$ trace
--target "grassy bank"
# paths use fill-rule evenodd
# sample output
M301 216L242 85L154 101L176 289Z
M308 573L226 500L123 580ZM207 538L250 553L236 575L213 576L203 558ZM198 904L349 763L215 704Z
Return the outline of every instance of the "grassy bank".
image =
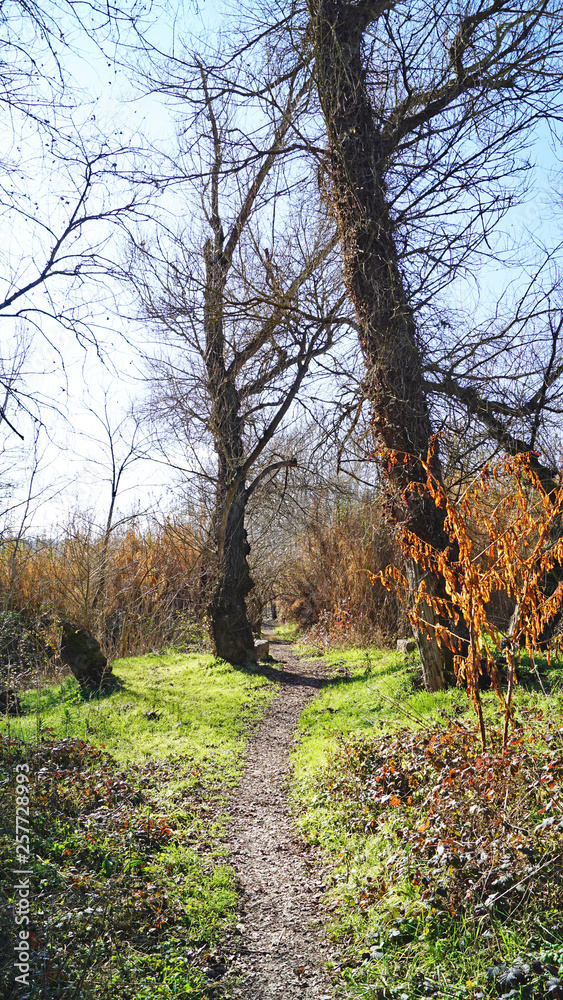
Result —
M210 997L223 958L218 947L233 919L237 896L233 873L224 862L224 798L238 777L248 734L272 696L273 688L257 675L241 672L211 657L170 654L117 661L113 666L118 685L110 694L85 702L73 678L22 695L23 716L3 719L0 725L0 876L2 899L0 996L159 1000ZM22 929L29 930L29 986L14 979L14 908ZM15 833L16 777L19 773L20 802L29 800L29 856L17 859ZM23 867L28 871L30 908L27 912L15 871Z
M501 723L494 694L482 695L490 743L487 754L481 751L473 710L464 691L457 689L430 695L421 690L415 663L406 664L399 654L374 650L333 651L326 658L337 676L302 715L293 792L304 836L324 851L329 862L325 901L330 930L338 948L334 974L346 996L404 1000L425 996L481 1000L483 996L563 997L563 827L563 703L560 667L523 670L516 700L516 726L508 754L501 754Z

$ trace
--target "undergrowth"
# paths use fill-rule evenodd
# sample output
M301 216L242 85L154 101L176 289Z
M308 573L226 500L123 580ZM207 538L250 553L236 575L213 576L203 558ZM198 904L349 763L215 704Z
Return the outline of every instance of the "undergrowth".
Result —
M347 996L376 1000L410 1000L420 996L474 998L497 996L559 1000L563 995L563 795L563 716L557 668L530 675L528 689L520 688L516 702L516 727L505 755L492 693L482 695L491 746L488 753L481 751L471 705L463 690L456 689L430 696L418 689L416 666L391 653L333 651L329 658L341 674L306 710L301 720L301 743L296 755L295 797L305 838L322 849L330 861L324 898L338 952L333 972Z

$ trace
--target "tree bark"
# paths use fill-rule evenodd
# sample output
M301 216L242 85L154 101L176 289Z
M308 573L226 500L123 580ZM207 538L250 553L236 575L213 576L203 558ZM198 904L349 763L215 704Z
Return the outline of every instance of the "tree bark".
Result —
M362 37L367 24L383 11L385 4L352 4L343 0L309 0L310 29L315 49L317 86L328 135L328 168L332 184L333 206L339 230L345 284L357 315L366 370L365 391L371 405L373 427L377 437L399 459L386 465L390 515L394 524L403 526L441 552L450 544L444 529L443 514L425 489L427 475L421 463L427 459L432 440L431 420L424 390L415 319L409 303L399 265L393 222L387 201L385 177L388 152L367 92L362 55ZM415 630L427 690L437 690L454 679L453 655L420 627ZM407 567L407 575L413 587L421 581L420 568L412 561ZM422 609L430 630L439 622L429 604ZM443 592L443 582L438 578L426 583L430 592L439 597ZM441 481L441 470L436 448L432 460L432 474Z
M425 689L430 692L441 690L447 686L457 683L453 666L453 653L437 641L433 634L433 629L440 624L450 628L451 623L437 616L431 606L426 603L420 603L417 610L422 623L412 628L421 660ZM444 597L443 580L423 572L414 559L406 559L405 573L413 594L424 579L427 591L434 597Z
M209 609L215 653L232 664L243 665L257 662L252 631L247 615L245 599L253 586L247 559L250 549L244 524L247 496L245 477L242 469L244 462L244 447L239 396L234 379L226 370L224 351L223 299L228 266L221 252L209 241L205 249L206 279L204 319L206 343L206 362L209 395L212 401L210 420L218 461L215 508L212 530L214 546L212 574L212 591Z
M110 686L114 680L112 676L112 668L106 657L101 651L99 642L87 631L78 627L73 623L62 621L62 636L59 654L62 662L69 666L72 672L78 681L83 691L99 690Z
M544 652L548 651L550 644L554 638L561 635L563 631L563 607L560 607L552 619L545 624L538 637L537 642L538 648ZM558 496L559 488L555 480L556 472L543 466L535 460L531 466L538 476L542 487L552 498L552 506L554 506L554 498ZM543 596L550 598L563 580L563 563L557 560L545 577L542 589ZM563 535L563 510L560 506L555 509L549 537L549 545L555 545ZM514 636L520 612L520 604L516 603L507 631L505 643L509 646L514 640Z
M220 524L216 533L218 563L211 604L212 632L216 654L231 663L241 665L257 662L252 629L247 617L246 598L254 586L250 573L247 559L250 549L244 524L246 497L243 483L236 490L233 498L223 511L224 530Z

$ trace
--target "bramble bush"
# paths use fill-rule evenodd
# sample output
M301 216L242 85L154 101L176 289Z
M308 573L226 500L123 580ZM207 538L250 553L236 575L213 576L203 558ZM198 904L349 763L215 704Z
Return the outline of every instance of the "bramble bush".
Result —
M377 909L389 944L397 937L396 912L407 914L415 936L443 933L443 920L474 921L483 935L499 923L506 927L521 924L526 928L524 936L538 932L542 940L545 927L560 925L563 911L563 856L560 849L563 830L563 728L539 713L529 712L516 735L509 739L509 755L502 751L502 731L495 733L495 744L488 752L480 749L473 729L454 721L446 728L437 725L415 732L408 730L376 737L362 732L342 741L318 787L337 809L340 823L353 834L384 838L379 867L355 888L354 905L360 910Z

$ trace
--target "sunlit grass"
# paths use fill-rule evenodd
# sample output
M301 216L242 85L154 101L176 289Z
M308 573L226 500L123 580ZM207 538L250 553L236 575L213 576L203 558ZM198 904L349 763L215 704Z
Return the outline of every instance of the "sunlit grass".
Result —
M365 740L378 739L385 748L398 731L447 733L458 724L478 738L475 712L464 690L457 688L430 694L422 689L417 655L405 658L396 652L372 649L333 649L323 657L333 676L318 698L311 702L301 716L298 741L294 753L293 797L301 829L308 842L322 850L331 867L324 900L331 933L337 948L336 967L345 995L373 1000L421 997L470 997L487 988L486 970L496 963L523 963L527 954L546 962L563 962L563 927L553 912L539 940L532 937L539 927L537 908L528 924L524 914L510 923L446 910L438 904L433 908L413 881L408 848L403 848L405 817L402 807L391 809L378 832L356 828L346 805L331 794L335 756L349 739ZM534 749L533 720L543 727L537 741L540 752L549 747L550 734L563 726L560 668L539 661L537 674L523 663L522 682L515 693L516 737L524 726L526 745ZM500 752L501 739L498 700L493 692L481 693L490 742ZM455 809L453 802L443 808ZM541 990L541 974L536 985Z
M116 660L112 671L118 685L111 692L85 700L75 679L69 676L60 684L27 691L20 698L24 714L16 718L4 717L0 720L0 731L28 740L34 738L39 728L48 728L61 737L72 735L103 745L121 762L188 756L196 763L211 766L224 778L234 776L245 732L271 696L269 684L257 674L247 673L209 655L170 654Z
M176 997L208 998L210 984L202 969L213 962L222 939L234 921L238 894L235 874L225 860L224 836L228 795L241 773L246 742L277 688L258 674L236 669L210 656L169 653L115 661L115 688L85 701L73 677L20 694L24 715L0 720L0 888L7 903L1 920L0 994L13 995L13 921L9 902L14 899L15 839L15 765L24 761L29 765L32 924L33 936L29 998L78 994L82 1000L171 1000Z
M300 630L297 623L291 622L289 623L280 623L275 625L273 636L273 640L293 641L298 640Z

